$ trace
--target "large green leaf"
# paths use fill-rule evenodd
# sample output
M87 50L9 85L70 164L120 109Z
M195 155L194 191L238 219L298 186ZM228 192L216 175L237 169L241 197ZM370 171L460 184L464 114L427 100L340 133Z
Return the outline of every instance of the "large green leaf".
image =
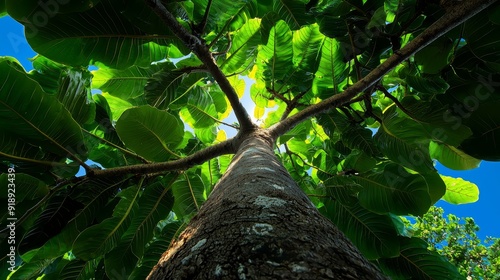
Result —
M466 170L473 169L479 167L481 160L475 158L454 147L449 145L431 141L429 149L431 157L436 159L442 164L447 167L451 169L458 170Z
M167 112L159 110L150 106L141 106L126 110L117 122L116 129L118 134L127 147L134 151L145 158L154 161L164 161L169 158L176 155L174 150L182 141L184 132L182 124L179 119Z
M298 85L298 92L308 91L311 87L315 72L317 71L319 65L321 46L324 36L320 33L318 25L308 25L302 27L302 28L293 32L293 70L286 82L290 85Z
M157 237L145 250L144 256L141 261L141 266L135 269L134 270L129 279L146 279L149 274L153 268L157 263L162 254L167 251L175 237L179 233L182 228L183 223L177 221L175 222L170 222L166 224L161 232Z
M98 3L89 4L83 12L73 12L64 13L64 9L72 5L57 5L57 9L50 10L50 20L47 13L43 9L44 5L38 5L36 1L24 1L28 6L23 7L14 1L7 0L7 10L11 15L25 25L25 33L29 43L35 51L55 61L74 66L85 66L96 62L100 62L115 68L125 68L133 65L142 66L147 66L153 61L158 61L167 57L178 57L183 56L175 46L169 45L178 39L163 25L150 25L149 30L145 30L137 27L141 22L137 19L129 19L121 12L136 1L108 0L103 0ZM149 11L149 20L157 18L153 11ZM148 8L143 4L143 8Z
M107 92L112 95L120 98L126 100L142 95L144 92L144 87L152 75L160 69L160 67L156 65L152 65L148 67L140 67L134 65L123 70L101 67L99 69L92 72L94 76L92 80L92 86L99 89L103 92Z
M38 179L26 174L12 172L10 177L8 173L0 174L0 199L12 198L13 194L17 205L25 200L37 200L48 194L49 190L48 186L43 182ZM15 189L9 188L8 187L11 183L14 178L14 183ZM12 189L10 191L7 189Z
M248 57L254 57L256 53L258 45L261 41L260 31L261 19L251 19L242 26L243 27L234 33L234 39L228 52L227 57L223 64L221 66L222 71L228 74L238 73L244 69L250 69L254 62L254 60Z
M81 209L83 205L69 196L60 195L54 197L49 200L46 206L36 220L31 228L23 237L18 247L20 252L24 253L28 251L39 247L52 237L58 234L65 226L67 221L72 219L76 215L77 211Z
M449 118L451 111L438 101L429 102L425 102L412 97L406 97L401 102L404 107L411 113L410 118L421 125L423 130L426 132L428 138L434 140L455 146L458 146L463 140L472 135L471 129L461 123L451 125Z
M101 181L96 183L91 181L78 187L73 193L74 199L84 205L75 215L72 219L70 219L60 233L53 237L37 250L29 252L23 255L23 259L27 261L40 260L47 258L55 258L62 255L71 250L71 246L81 232L94 223L95 218L105 207L109 199L121 185L122 182L113 182L105 184Z
M344 205L349 206L358 203L357 193L363 188L361 185L357 184L353 178L349 177L334 176L328 179L323 183L327 189L327 194Z
M346 76L345 69L346 71L347 66L343 59L345 59L342 47L340 43L337 40L329 38L324 38L321 47L321 56L318 69L315 74L315 77L313 83L312 92L323 97L328 97L336 93L338 93L342 90L339 86L341 82L345 80Z
M93 122L95 115L95 105L92 101L91 92L91 82L92 76L87 69L75 68L70 67L50 60L45 57L38 55L33 61L34 70L30 71L29 75L35 79L42 87L45 92L55 95L57 98L65 107L79 124L83 125Z
M120 240L120 242L117 247L105 255L105 263L107 274L111 275L113 271L123 271L123 274L130 275L137 262L143 255L148 243L151 241L155 227L161 219L165 219L172 208L173 204L173 197L169 186L164 186L160 181L146 187L139 201L140 207L136 214L133 218L131 224ZM177 176L173 175L165 181L170 185Z
M353 176L354 181L363 187L358 196L360 205L370 210L380 214L391 213L398 215L404 215L411 214L416 216L425 214L431 205L431 201L427 183L421 175L408 173L405 169L400 166L391 164L386 166L382 172L364 176Z
M379 215L367 210L356 203L349 206L344 205L335 201L329 200L325 202L325 207L320 209L338 228L342 230L357 247L368 259L376 259L382 257L393 257L399 255L399 243L397 239L397 233L390 216L386 215Z
M406 78L406 83L415 90L421 93L432 95L441 94L445 92L449 87L445 80L439 76L433 75L421 77L421 76L407 75Z
M500 32L500 26L489 20L484 20L488 15L489 9L487 9L470 20L465 24L463 36L467 43L464 49L464 54L473 53L474 57L479 59L497 72L500 71L500 52L496 46L499 44L497 33ZM498 11L498 4L496 8ZM494 6L490 7L493 9Z
M171 189L173 183L177 176L178 175L172 175L163 179L163 181L147 186L139 201L140 209L134 217L130 226L125 233L123 239L131 238L131 244L132 252L137 256L143 256L147 244L153 236L154 228L159 221L164 219L167 217L173 206L174 200Z
M40 147L43 151L52 153L61 157L82 158L86 156L87 150L83 143L83 137L80 126L75 122L71 115L56 98L45 93L36 82L29 78L18 63L5 58L0 58L0 131L5 135L15 136L18 140L13 141L5 136L0 144L2 156L10 158L19 159L16 155L7 154L9 150L7 143L22 146L28 144Z
M182 108L180 112L180 115L185 122L189 124L193 128L206 128L211 126L215 124L218 116L217 110L212 96L202 91L196 91L189 96L187 104L182 105Z
M161 109L167 109L169 105L185 92L179 90L182 82L186 83L188 79L184 80L186 74L181 71L172 69L168 69L168 67L164 67L162 70L156 73L149 79L145 85L144 89L144 93L147 101L151 106Z
M436 74L448 64L450 60L450 55L452 51L453 47L453 41L445 36L436 40L415 54L415 61L421 68L424 73L432 74Z
M341 138L343 142L348 148L353 149L357 149L364 152L368 155L373 156L380 154L376 146L372 136L372 130L358 126L353 125L342 131Z
M447 176L441 175L442 178L446 185L446 193L442 199L449 203L454 204L463 204L476 202L479 198L479 189L475 184L465 180L461 178L454 178Z
M283 21L278 21L271 29L267 44L259 49L257 60L257 65L259 70L260 76L256 77L266 81L267 86L278 91L280 89L276 86L275 88L275 83L285 78L292 66L291 62L293 57L292 33L288 25Z
M309 14L305 13L306 9L306 5L304 1L298 0L273 0L273 11L279 15L281 19L282 19L288 24L290 28L294 30L298 29L304 25L308 23L308 21L312 19Z
M429 141L424 130L421 125L407 118L399 116L395 107L394 105L384 112L382 125L375 135L375 140L379 148L387 157L393 161L423 174L435 171L429 153L428 146Z
M394 258L385 258L378 261L384 272L394 279L428 279L451 280L466 279L458 273L457 268L437 253L427 250L427 243L419 238L408 238L400 237L401 243L401 251L399 256Z
M500 145L497 139L500 139L500 114L498 114L498 109L500 105L500 100L488 100L479 106L477 110L472 113L469 118L466 119L467 123L471 127L473 134L470 138L465 140L460 146L459 148L468 154L476 158L480 159L496 161L500 161Z
M197 175L191 173L187 173L182 178L177 180L172 186L172 190L175 198L175 202L173 207L174 211L178 217L185 220L189 220L194 214L198 212L202 204L206 200L205 191L205 187L201 178Z
M94 225L84 230L73 243L73 254L80 259L85 260L93 259L105 254L115 247L131 222L132 217L137 209L137 202L140 190L140 186L133 186L121 191L118 195L120 199L113 212L113 216L96 225Z

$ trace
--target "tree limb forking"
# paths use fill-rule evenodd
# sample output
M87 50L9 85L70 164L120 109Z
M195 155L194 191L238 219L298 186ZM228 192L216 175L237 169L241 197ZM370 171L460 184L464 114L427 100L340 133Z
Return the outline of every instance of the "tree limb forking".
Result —
M189 33L176 19L163 5L159 0L144 0L163 21L174 34L205 64L205 66L212 75L219 85L221 89L225 94L229 101L239 123L242 131L249 130L253 130L255 126L247 112L240 102L237 94L224 74L217 65L207 45L199 38Z
M447 11L444 15L405 46L399 50L394 52L389 58L360 80L341 93L330 97L314 105L310 106L294 115L270 127L269 130L270 135L275 139L288 131L305 119L315 116L325 111L341 106L369 87L375 84L382 76L415 53L458 25L462 23L498 0L468 0L459 2L451 9Z

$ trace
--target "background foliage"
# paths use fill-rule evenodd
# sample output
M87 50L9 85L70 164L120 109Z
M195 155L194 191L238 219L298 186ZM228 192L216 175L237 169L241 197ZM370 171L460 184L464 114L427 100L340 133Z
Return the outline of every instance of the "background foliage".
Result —
M9 279L29 279L44 275L44 279L140 279L146 276L170 243L197 211L229 164L232 155L218 156L187 170L123 176L92 177L93 168L109 169L143 163L155 163L179 159L226 140L226 131L238 127L224 122L232 110L227 97L205 67L142 0L68 1L47 6L33 0L0 1L0 14L6 13L24 25L28 42L39 55L33 61L34 70L26 72L13 57L0 57L0 152L2 171L12 166L16 169L17 265L21 265ZM339 108L303 121L278 139L275 151L294 178L322 212L342 230L366 256L395 279L460 279L459 271L442 256L446 256L463 271L464 267L444 250L429 250L423 234L409 232L400 216L423 216L439 198L455 204L475 202L478 196L478 186L463 180L439 175L432 164L435 159L451 169L464 170L478 167L480 160L500 160L498 104L499 56L498 40L500 7L497 3L444 35L389 72L374 86ZM351 86L408 43L446 12L437 1L404 0L284 1L221 1L191 0L164 3L181 24L208 44L217 64L239 96L243 95L248 79L255 80L248 91L255 104L253 115L268 127ZM8 174L1 174L1 189L8 185ZM75 177L81 165L88 176ZM1 222L6 225L9 214L2 212ZM7 190L2 190L0 199L7 200ZM1 242L2 251L7 251L8 242ZM1 266L8 266L4 255Z

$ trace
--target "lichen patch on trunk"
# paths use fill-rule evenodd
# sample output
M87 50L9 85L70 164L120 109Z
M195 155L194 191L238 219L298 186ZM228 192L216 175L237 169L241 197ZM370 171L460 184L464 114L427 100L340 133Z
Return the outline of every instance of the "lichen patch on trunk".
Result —
M259 195L255 200L254 204L262 207L265 208L280 207L286 204L286 201L282 199L274 197L270 197Z

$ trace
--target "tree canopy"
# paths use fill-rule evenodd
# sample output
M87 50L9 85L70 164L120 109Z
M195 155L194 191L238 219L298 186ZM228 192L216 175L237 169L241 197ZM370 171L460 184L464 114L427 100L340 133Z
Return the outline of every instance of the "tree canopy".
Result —
M31 279L44 275L44 279L144 279L173 240L197 212L227 168L243 136L257 128L252 115L275 142L275 154L318 209L349 237L363 255L393 279L462 279L456 267L435 251L427 249L427 243L408 230L400 216L422 216L440 199L457 204L477 201L478 187L462 179L443 176L436 171L433 160L458 171L476 168L482 160L500 161L500 115L497 110L500 104L500 7L497 0L440 1L424 0L270 0L194 0L180 1L108 0L76 1L0 0L0 15L8 15L24 25L26 40L38 54L33 60L33 70L26 72L14 57L0 57L0 199L16 205L10 210L2 209L1 223L7 225L15 217L15 265L8 264L9 256L2 255L2 277L16 268L9 279ZM0 232L2 252L10 252L9 227ZM243 105L240 101L247 88L255 109ZM225 120L234 113L236 124ZM7 189L15 183L15 197ZM236 137L227 137L227 130L232 130ZM81 167L85 174L76 176Z

